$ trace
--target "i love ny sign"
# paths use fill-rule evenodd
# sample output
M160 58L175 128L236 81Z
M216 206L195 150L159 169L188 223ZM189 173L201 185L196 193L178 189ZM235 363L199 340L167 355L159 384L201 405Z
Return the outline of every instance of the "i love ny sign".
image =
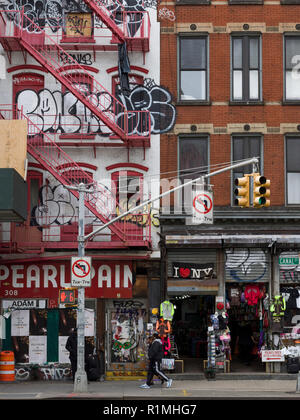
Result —
M173 278L190 279L201 279L203 280L208 278L212 278L214 271L214 264L212 263L200 264L182 263L178 263L174 262L173 264L172 262L173 274Z

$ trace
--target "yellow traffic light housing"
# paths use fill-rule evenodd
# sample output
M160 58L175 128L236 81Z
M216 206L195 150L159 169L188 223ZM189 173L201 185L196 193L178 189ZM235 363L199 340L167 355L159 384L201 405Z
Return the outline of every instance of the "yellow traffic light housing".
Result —
M270 205L270 180L267 179L263 176L258 173L253 173L253 207L269 207Z
M249 207L250 203L249 201L250 199L249 188L250 190L250 177L247 173L244 177L238 178L235 179L235 185L241 188L235 188L234 193L236 197L235 200L235 205L242 207Z

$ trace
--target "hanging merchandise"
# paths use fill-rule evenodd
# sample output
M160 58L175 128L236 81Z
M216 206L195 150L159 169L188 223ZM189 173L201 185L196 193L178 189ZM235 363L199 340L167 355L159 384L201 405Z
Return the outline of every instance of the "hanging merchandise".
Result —
M171 328L170 323L169 321L165 319L161 316L157 322L156 325L156 330L158 333L160 337L165 337L171 332Z
M171 345L169 336L164 336L166 337L161 337L161 338L163 349L164 356L162 357L166 358L170 357L170 353Z
M210 315L212 326L212 327L214 330L218 330L219 328L219 324L218 313L217 313Z
M284 316L286 308L286 303L284 297L281 295L276 295L272 301L272 303L270 307L270 312L272 312L274 318L275 317L280 317Z
M223 314L218 315L219 329L222 330L226 329L228 324L228 315L224 312L221 313Z
M270 309L270 311L272 316L271 319L272 322L271 327L272 332L282 332L283 326L283 318L285 314L286 305L284 297L281 295L275 295L271 302Z
M247 304L250 306L252 306L257 305L259 297L260 297L260 288L256 285L247 285L245 289L245 299L247 300Z
M229 297L231 306L240 306L241 302L241 292L239 288L240 287L231 287L229 290Z
M270 302L269 295L267 294L265 294L265 296L263 300L263 302L264 310L267 311L269 310Z
M298 308L297 301L300 295L299 291L297 288L291 287L287 287L289 288L283 288L282 291L282 295L283 295L286 302L286 309L296 309Z
M174 313L174 306L169 300L165 300L165 301L161 303L160 308L160 315L166 320L172 321Z

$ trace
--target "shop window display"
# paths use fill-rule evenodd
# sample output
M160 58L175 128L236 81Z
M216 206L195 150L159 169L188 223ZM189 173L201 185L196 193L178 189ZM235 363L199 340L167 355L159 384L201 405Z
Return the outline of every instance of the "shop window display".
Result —
M281 323L281 328L278 334L277 347L283 350L285 357L287 368L289 372L289 366L291 359L296 359L298 368L293 373L299 372L300 344L300 285L290 284L288 285L281 285L280 294L285 303L285 307ZM278 308L283 313L282 307Z
M228 325L231 336L230 350L231 350L231 371L254 370L259 370L263 371L264 367L261 361L261 350L268 346L268 330L270 326L269 317L270 302L266 284L257 283L243 284L234 283L227 286L226 293L226 298L227 310L229 318Z

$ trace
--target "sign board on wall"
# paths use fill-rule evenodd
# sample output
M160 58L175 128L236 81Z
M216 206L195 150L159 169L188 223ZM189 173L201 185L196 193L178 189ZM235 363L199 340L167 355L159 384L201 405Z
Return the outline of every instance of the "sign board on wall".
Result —
M57 303L59 293L59 289L68 288L72 287L71 282L71 267L70 260L57 261L45 261L32 263L28 262L0 264L0 295L5 299L47 298L53 300ZM91 267L91 286L85 289L86 298L132 298L133 269L131 261L121 262L106 262L94 260Z

